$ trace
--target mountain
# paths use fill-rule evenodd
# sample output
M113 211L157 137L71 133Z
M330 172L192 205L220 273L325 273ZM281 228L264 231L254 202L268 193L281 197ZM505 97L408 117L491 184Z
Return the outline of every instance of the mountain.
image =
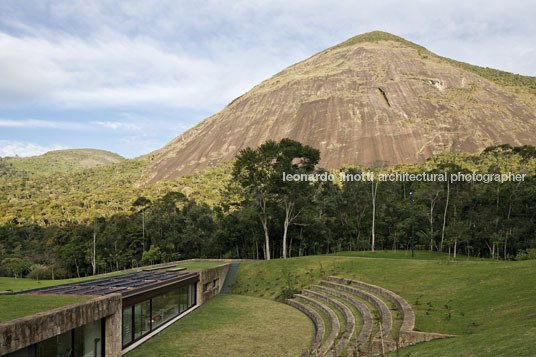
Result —
M42 155L22 158L16 157L12 157L0 158L0 178L23 176L46 175L62 172L69 172L77 170L116 163L125 160L122 156L108 151L93 149L71 149L69 150L58 150L48 152Z
M148 183L177 177L220 162L233 159L241 149L258 146L269 139L277 140L287 137L321 149L321 167L337 168L345 164L356 164L374 166L422 162L437 152L477 152L491 145L507 143L513 145L536 144L536 78L517 75L492 69L475 66L436 55L420 46L393 35L376 31L352 38L285 69L230 103L220 112L206 119L170 142L161 149L151 154L152 162L145 172Z

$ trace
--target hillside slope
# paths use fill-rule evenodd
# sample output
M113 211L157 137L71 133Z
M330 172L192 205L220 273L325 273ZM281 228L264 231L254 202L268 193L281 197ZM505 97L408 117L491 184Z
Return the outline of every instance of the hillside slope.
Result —
M108 151L93 149L72 149L68 150L61 150L51 151L42 155L22 158L16 157L12 157L0 158L0 178L4 177L44 175L63 172L69 172L81 169L88 168L116 163L125 160L122 156Z
M396 36L381 32L373 32L358 36L317 54L282 71L233 101L220 112L206 119L152 154L154 160L145 173L147 182L155 182L187 174L222 161L231 160L241 149L258 146L269 139L277 140L287 137L321 149L321 167L336 168L346 164L358 164L370 166L422 162L437 152L477 152L490 145L508 143L513 145L536 144L536 78L516 75L491 69L474 66L438 56L417 45Z

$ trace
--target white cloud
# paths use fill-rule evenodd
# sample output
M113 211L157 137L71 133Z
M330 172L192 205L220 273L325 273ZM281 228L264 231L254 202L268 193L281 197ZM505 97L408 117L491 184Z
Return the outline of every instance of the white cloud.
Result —
M237 54L222 53L222 57L210 59L176 50L172 52L162 43L143 38L129 38L119 34L108 35L106 40L99 37L88 39L59 35L53 39L30 37L16 37L0 32L0 78L8 79L0 82L0 106L6 107L33 104L43 104L57 108L108 108L152 106L174 108L218 107L247 89L271 73L259 70L255 65L261 58L259 51L254 51L253 56L237 60Z
M116 121L94 121L93 124L106 128L116 130L126 130L137 131L141 129L140 126L136 125L136 124L120 122Z
M399 1L359 2L345 0L334 3L323 1L207 1L202 4L183 1L131 1L119 4L110 0L93 2L66 0L33 3L42 20L30 15L17 1L0 4L0 11L10 15L10 19L0 19L11 32L0 33L0 105L5 107L37 103L59 108L135 108L151 106L162 108L220 108L229 101L285 67L318 51L359 33L380 29L395 33L421 43L442 55L516 72L535 75L536 59L525 51L533 47L534 21L536 6L525 1L472 1L458 0L441 2L411 1L399 6Z
M56 121L45 120L29 119L0 119L0 127L13 128L20 128L27 129L38 128L49 129L72 130L82 130L88 127L83 123L68 122Z
M0 140L0 157L6 157L8 156L13 157L18 155L20 157L26 157L31 156L40 155L46 152L54 150L66 149L66 147L59 145L43 146L32 143L19 141Z

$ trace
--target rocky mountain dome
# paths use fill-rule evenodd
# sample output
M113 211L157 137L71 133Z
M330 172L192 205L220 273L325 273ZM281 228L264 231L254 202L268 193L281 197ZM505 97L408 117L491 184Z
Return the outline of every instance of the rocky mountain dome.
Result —
M488 146L506 143L513 145L536 144L536 78L521 76L471 65L435 55L424 48L394 35L376 31L352 38L285 69L230 103L220 112L206 119L174 139L161 149L151 154L154 160L146 172L148 183L177 177L220 162L233 159L238 152L247 147L256 147L270 139L278 140L288 137L321 150L321 168L340 168L344 163L371 166L421 162L437 152L477 152Z

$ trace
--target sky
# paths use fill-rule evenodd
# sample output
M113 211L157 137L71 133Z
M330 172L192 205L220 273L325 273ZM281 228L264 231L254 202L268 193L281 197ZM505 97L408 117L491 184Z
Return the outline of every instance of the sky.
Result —
M536 76L536 2L524 0L447 0L303 1L260 1L100 0L0 0L0 156L32 156L51 150L77 148L94 148L112 151L130 159L156 150L198 122L222 109L232 100L286 67L356 35L375 30L390 32L419 44L440 55L482 66L486 66L520 74Z

